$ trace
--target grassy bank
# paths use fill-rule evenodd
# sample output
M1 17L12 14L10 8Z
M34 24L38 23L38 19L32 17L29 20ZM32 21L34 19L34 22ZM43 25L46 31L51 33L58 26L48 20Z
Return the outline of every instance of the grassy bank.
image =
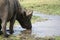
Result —
M60 36L56 36L55 38L56 40L60 40Z
M47 18L45 19L38 16L32 16L31 22L33 23L38 22L49 20Z
M20 3L22 6L28 9L30 9L42 12L43 13L47 14L60 15L60 0L21 0Z
M0 35L0 40L60 40L60 36L58 37L53 37L55 38L49 37L42 37L44 38L40 37L36 37L36 38L33 36L27 34L23 35L25 34L17 36L11 36L7 38L3 38L3 36L1 37Z

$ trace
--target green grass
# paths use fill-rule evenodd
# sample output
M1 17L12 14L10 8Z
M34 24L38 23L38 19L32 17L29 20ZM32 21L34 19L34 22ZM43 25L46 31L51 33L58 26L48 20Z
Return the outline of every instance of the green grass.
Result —
M60 40L60 36L52 37L37 37L35 38L33 34L32 36L28 34L19 34L21 35L14 36L12 35L7 38L4 38L4 37L0 35L0 40L50 40L48 39L53 40Z
M56 36L55 38L56 40L60 40L60 36Z
M30 9L42 12L42 13L55 15L60 15L60 0L22 0L24 1L20 1L20 4L24 7L28 9Z
M32 16L32 20L31 21L32 23L44 21L49 19L44 19L38 16Z

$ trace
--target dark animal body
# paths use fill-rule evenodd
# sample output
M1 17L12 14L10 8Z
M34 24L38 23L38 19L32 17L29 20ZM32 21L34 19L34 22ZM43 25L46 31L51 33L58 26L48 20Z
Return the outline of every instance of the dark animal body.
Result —
M30 10L23 9L22 11L24 12L20 12L16 15L16 19L21 25L21 27L26 29L31 30L32 28L31 17L32 19L32 11Z
M27 10L21 7L20 2L19 4L18 0L1 0L0 3L0 31L2 26L2 31L5 37L7 37L8 36L6 32L6 25L8 21L10 21L10 25L9 30L10 28L10 34L14 33L13 32L13 27L15 20L15 19L21 24L22 28L31 29L32 29L31 19L32 15L32 12L34 11L28 10Z
M31 20L33 11L32 10L28 10L22 7L18 1L17 0L17 4L15 4L19 6L17 6L18 10L15 12L17 13L16 18L16 20L20 23L22 28L29 29L31 30L32 28Z
M9 30L10 28L10 33L13 33L13 27L15 20L16 16L16 12L14 12L18 9L15 7L18 7L14 4L16 4L16 0L0 0L0 31L2 26L2 31L4 36L7 37L8 36L6 32L6 25L8 21L10 21L10 25Z

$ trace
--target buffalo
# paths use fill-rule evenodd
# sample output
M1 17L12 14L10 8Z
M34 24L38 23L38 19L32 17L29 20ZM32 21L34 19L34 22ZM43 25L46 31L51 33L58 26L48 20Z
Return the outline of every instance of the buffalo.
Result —
M9 30L10 28L10 33L13 33L13 27L16 17L16 13L17 7L16 9L17 5L14 4L16 4L16 0L0 0L0 31L2 26L2 30L4 37L8 37L8 34L6 32L6 25L8 21L10 21L10 25Z
M2 30L4 37L8 37L8 34L6 32L6 26L7 22L10 22L10 25L9 30L11 35L13 32L13 26L16 19L20 24L21 24L22 28L28 29L32 29L31 19L33 11L32 10L28 10L22 7L21 6L19 2L17 1L19 0L0 0L0 31L2 27Z

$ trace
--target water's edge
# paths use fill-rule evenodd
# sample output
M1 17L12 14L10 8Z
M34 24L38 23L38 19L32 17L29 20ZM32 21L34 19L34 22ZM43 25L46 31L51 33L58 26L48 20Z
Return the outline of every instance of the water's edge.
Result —
M56 15L57 16L52 15L40 14L40 12L38 12L34 11L33 14L33 16L38 16L43 18L47 18L48 20L47 21L37 22L33 24L32 25L32 31L31 32L27 32L29 34L30 35L34 35L38 37L51 36L60 36L60 16ZM18 25L15 25L14 30L14 35L23 34L21 33L25 34L22 32L26 32L27 31L24 31L26 30L20 27L22 26ZM7 27L7 29L8 29L8 28Z

